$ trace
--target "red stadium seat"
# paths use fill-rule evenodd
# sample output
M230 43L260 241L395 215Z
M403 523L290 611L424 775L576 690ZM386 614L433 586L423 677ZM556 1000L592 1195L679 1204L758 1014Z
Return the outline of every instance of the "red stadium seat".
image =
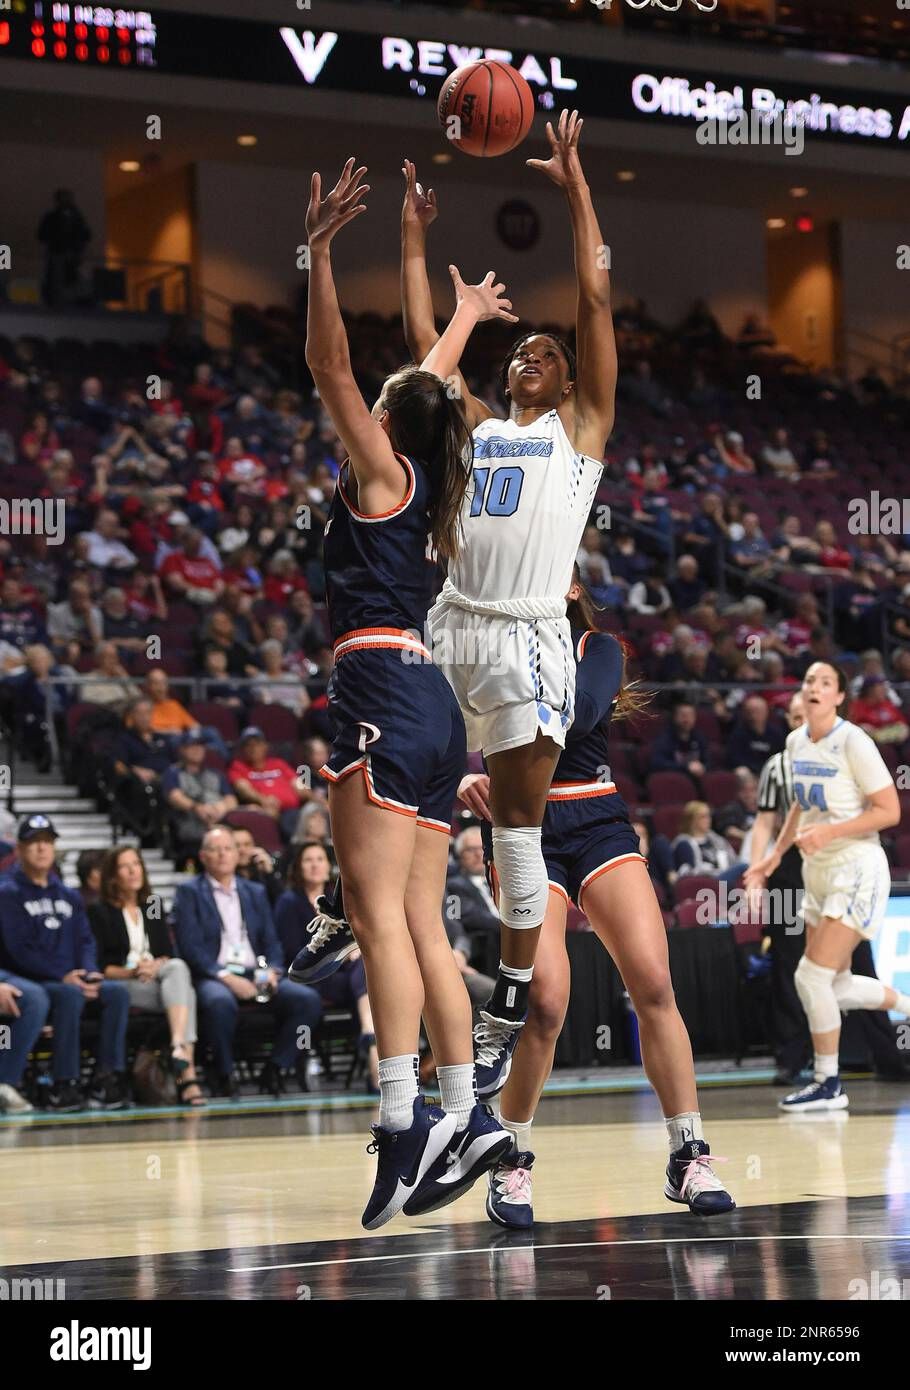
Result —
M266 738L272 743L295 743L299 736L299 720L291 710L281 705L273 704L256 704L249 711L249 724L261 728Z
M237 716L233 708L211 701L192 701L188 707L189 713L202 725L214 727L219 731L227 743L235 741L239 733Z
M688 929L699 926L704 925L700 918L700 911L699 906L692 898L677 905L675 913L675 924L678 929Z
M697 797L698 791L694 781L686 772L652 772L647 779L647 789L649 800L656 806L671 803L684 803Z
M910 834L903 834L898 836L895 842L895 854L897 867L905 868L910 868Z
M735 800L738 792L738 784L735 774L729 771L720 770L711 772L706 772L702 782L705 798L713 810L717 810L731 801Z
M256 844L274 855L282 851L283 845L277 823L273 818L255 810L236 810L227 814L224 821L233 827L248 829L253 836Z
M693 874L678 877L673 885L674 900L677 906L688 899L695 898L702 889L708 888L716 889L718 881L714 876Z
M655 833L664 835L671 840L680 832L680 823L684 807L681 803L676 805L666 805L655 807L652 814L652 820Z

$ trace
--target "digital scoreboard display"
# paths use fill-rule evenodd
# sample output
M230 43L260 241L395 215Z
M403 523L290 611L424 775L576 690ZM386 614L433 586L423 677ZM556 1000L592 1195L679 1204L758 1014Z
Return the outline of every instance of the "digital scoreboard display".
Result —
M10 11L0 10L0 55L53 66L82 65L99 69L245 82L434 102L444 80L458 66L484 57L512 63L529 83L539 110L548 113L569 105L589 116L692 130L707 120L732 123L740 118L802 125L806 139L893 149L910 149L910 95L818 84L795 75L782 80L737 76L715 69L657 65L650 70L608 56L612 41L607 33L592 36L592 50L583 56L543 50L510 49L391 34L365 33L197 15L29 0L10 0Z
M151 14L146 11L67 3L47 3L43 0L33 0L30 5L12 3L12 18L0 20L0 48L11 55L58 63L66 61L93 66L126 68L136 66L155 67L156 28Z

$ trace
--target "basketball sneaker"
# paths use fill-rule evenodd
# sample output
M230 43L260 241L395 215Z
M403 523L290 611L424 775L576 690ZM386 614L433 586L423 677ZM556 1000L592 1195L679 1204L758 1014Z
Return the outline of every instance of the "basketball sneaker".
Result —
M475 1069L478 1098L482 1100L490 1099L499 1093L505 1085L511 1068L512 1056L526 1018L515 1020L498 1019L481 1008L479 1023L475 1025L473 1032Z
M456 1119L435 1106L428 1105L420 1095L414 1100L412 1125L404 1131L389 1131L377 1125L371 1127L373 1138L366 1152L378 1154L378 1167L373 1191L362 1216L362 1224L368 1230L375 1230L393 1218L416 1191L420 1182L440 1157L445 1154L456 1130Z
M778 1103L779 1108L788 1113L809 1113L819 1111L835 1111L848 1108L849 1101L838 1077L828 1077L821 1081L814 1081L801 1089L788 1095Z
M535 1157L533 1153L512 1151L504 1157L488 1175L488 1190L485 1209L488 1216L493 1222L511 1229L529 1229L533 1224L531 1170Z
M467 1124L453 1133L445 1151L440 1154L404 1205L404 1214L408 1216L424 1214L444 1207L465 1193L481 1175L495 1166L511 1147L512 1137L495 1118L489 1106L474 1104Z
M706 1216L728 1213L736 1208L735 1202L712 1170L709 1145L704 1140L693 1140L687 1142L671 1155L666 1172L665 1197L674 1202L688 1205L691 1211L697 1214Z
M358 947L348 922L341 916L332 915L338 910L333 901L325 896L319 896L316 904L319 912L306 926L311 939L297 954L288 972L289 978L294 982L304 984L314 984L330 976Z

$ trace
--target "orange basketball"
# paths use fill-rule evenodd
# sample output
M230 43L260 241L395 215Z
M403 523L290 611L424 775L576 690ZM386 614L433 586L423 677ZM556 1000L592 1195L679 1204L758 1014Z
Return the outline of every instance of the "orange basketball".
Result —
M534 97L526 80L510 65L498 60L480 60L458 67L445 81L438 99L438 115L446 135L457 148L474 157L496 157L514 150L527 136L534 118Z

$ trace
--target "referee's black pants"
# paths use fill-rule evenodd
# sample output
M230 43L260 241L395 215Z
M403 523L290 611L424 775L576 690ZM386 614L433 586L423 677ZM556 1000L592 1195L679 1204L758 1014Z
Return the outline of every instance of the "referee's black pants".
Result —
M812 1057L813 1051L807 1020L794 983L794 974L805 947L805 933L801 918L793 921L793 911L777 911L775 896L769 896L771 915L769 926L772 948L770 1028L772 1048L778 1070L789 1073L799 1072ZM790 909L797 901L796 892L803 889L801 854L792 846L784 856L778 868L766 883L769 895L776 889L780 890L784 902Z

